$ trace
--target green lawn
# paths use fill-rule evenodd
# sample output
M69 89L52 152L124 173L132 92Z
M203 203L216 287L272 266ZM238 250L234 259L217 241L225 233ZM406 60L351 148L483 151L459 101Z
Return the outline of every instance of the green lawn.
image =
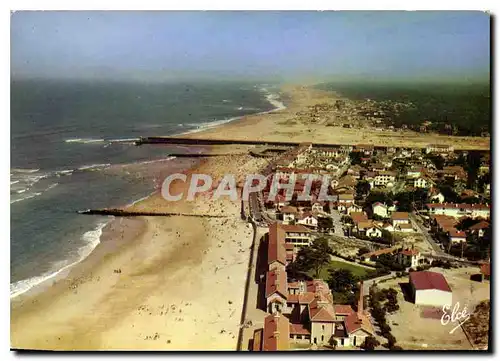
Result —
M355 276L364 277L368 272L367 268L336 260L332 260L329 265L324 267L318 277L326 281L329 277L329 270L332 269L334 270L339 269L349 269ZM309 274L312 278L313 272L310 270Z

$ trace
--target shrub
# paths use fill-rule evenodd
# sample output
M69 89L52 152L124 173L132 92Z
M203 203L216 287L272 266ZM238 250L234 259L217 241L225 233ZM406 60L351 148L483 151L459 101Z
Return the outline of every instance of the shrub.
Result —
M378 345L379 347L380 343L375 337L369 336L365 338L365 340L361 347L362 348L366 350L374 350Z

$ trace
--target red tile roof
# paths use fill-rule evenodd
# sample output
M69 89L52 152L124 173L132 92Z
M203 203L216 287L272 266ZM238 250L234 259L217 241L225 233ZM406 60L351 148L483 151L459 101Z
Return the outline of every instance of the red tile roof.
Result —
M307 292L303 294L289 294L287 298L287 302L290 303L309 304L313 301L315 296L314 293L308 292Z
M418 250L414 249L406 249L399 252L402 254L408 256L418 255L420 252Z
M262 347L262 351L274 351L285 350L289 349L289 338L290 326L289 320L285 316L277 314L278 315L270 315L265 318L264 323L263 334Z
M488 204L474 204L456 203L458 204L450 203L431 203L427 204L428 209L429 208L434 208L455 209L467 209L486 210L491 208L492 207Z
M348 315L354 313L354 312L351 306L349 305L345 305L337 304L335 305L334 306L334 310L336 314L341 315Z
M298 224L294 225L290 225L280 224L279 227L286 233L292 232L301 233L309 233L312 231L303 225Z
M442 274L436 272L424 271L419 272L410 272L410 281L417 291L418 290L435 289L444 291L451 292L451 289L447 282L445 278Z
M409 215L408 212L394 212L393 214L392 212L391 219L394 220L407 220L409 219Z
M382 249L364 254L361 256L364 258L366 258L374 256L378 256L384 254L388 254L392 253L397 249L394 247L390 247L392 248L388 248Z
M473 225L468 228L470 230L474 230L487 229L490 225L490 223L486 221L481 221Z
M269 227L268 248L268 264L275 262L279 262L284 265L286 265L285 235L285 233L278 223L274 223Z
M453 228L449 230L449 233L450 237L457 237L466 238L466 236L465 232L457 230L456 228Z
M355 223L364 222L368 221L368 217L362 212L351 212L349 215L354 222Z
M287 286L287 279L286 270L276 269L267 272L266 277L266 298L269 297L275 293L279 293L286 299L288 295Z
M335 312L333 306L330 302L332 302L328 298L320 294L315 296L315 298L309 305L309 319L313 322L335 322Z
M345 323L347 333L350 334L360 329L365 331L372 335L374 334L374 330L372 325L368 318L364 315L358 315L358 313L352 313L346 317L344 321Z
M298 211L296 207L292 206L283 206L280 211L282 212L280 213L297 213Z
M292 324L291 322L289 329L291 330L289 331L290 335L309 335L312 333L302 324Z

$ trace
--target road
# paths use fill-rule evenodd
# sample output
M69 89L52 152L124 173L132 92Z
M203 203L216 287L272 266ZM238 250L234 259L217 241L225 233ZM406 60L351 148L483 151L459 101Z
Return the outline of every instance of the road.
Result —
M330 213L332 220L335 232L335 235L339 236L344 237L343 225L341 221L342 215L336 210L331 210L331 213Z
M418 231L422 234L433 250L433 254L446 257L450 255L445 253L433 239L432 237L427 230L422 224L422 222L418 216L417 218L413 212L412 211L409 215L410 219L415 226L417 227Z

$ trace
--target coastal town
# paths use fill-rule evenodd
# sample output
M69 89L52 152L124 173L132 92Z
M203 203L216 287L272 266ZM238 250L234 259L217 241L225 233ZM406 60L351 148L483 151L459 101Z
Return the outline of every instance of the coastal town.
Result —
M377 147L368 144L342 145L327 148L305 143L290 149L266 147L252 153L256 156L269 157L269 163L263 173L268 176L268 185L248 201L248 220L255 224L261 236L255 245L247 300L243 346L254 351L270 351L316 349L322 350L481 349L487 348L489 301L491 228L490 217L490 153L477 151L455 151L453 147L433 144L420 148ZM471 315L457 330L449 331L460 324L445 324L446 309L452 309L456 304L465 306ZM286 197L286 187L279 189L277 195L269 198L272 177L278 177L283 185L294 178L293 197ZM331 176L328 192L334 201L322 201L318 196L324 174ZM304 190L307 179L312 179L311 200L303 201L299 196Z

